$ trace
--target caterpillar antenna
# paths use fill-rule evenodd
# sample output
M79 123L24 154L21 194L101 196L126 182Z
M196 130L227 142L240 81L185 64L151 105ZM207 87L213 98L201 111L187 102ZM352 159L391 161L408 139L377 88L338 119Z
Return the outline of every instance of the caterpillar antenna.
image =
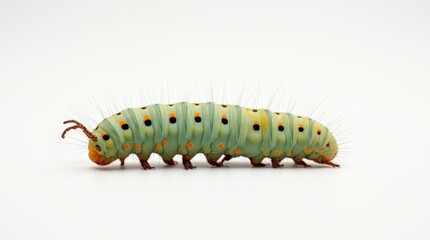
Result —
M70 130L79 128L83 130L84 134L90 139L94 141L97 141L97 137L90 132L84 125L75 120L66 120L68 121L64 121L63 124L74 123L77 125L73 126L72 126L65 129L62 134L62 138L65 138L65 134Z

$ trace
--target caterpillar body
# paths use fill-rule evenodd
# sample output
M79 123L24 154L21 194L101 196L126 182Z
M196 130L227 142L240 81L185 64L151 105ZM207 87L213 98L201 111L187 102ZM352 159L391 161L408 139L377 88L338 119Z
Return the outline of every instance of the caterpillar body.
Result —
M178 154L182 155L182 161L185 169L192 169L196 167L191 164L191 159L199 153L203 153L206 157L209 164L220 167L227 161L232 158L241 156L249 158L253 166L266 166L261 162L265 158L271 158L273 168L282 167L281 161L285 158L292 158L296 164L309 167L302 159L307 159L334 167L340 166L332 162L338 151L338 145L332 133L322 124L310 118L298 116L288 113L273 112L266 109L257 109L245 108L235 105L222 105L211 102L203 103L195 103L182 102L168 105L158 104L138 108L128 108L116 114L106 118L91 132L80 123L74 120L65 121L64 124L71 123L77 124L64 130L63 139L68 130L81 128L89 139L88 149L90 159L98 165L107 165L118 159L124 164L124 160L131 154L137 155L144 170L154 168L147 162L151 154L158 153L165 163L171 165L177 164L172 158Z

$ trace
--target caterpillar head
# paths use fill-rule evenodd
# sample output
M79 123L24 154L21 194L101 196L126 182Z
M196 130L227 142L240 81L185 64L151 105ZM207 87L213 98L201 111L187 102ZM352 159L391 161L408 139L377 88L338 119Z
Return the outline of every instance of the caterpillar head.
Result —
M91 132L84 126L80 123L75 120L69 120L64 122L64 124L71 123L75 123L76 125L66 128L62 134L62 138L65 138L65 134L70 130L79 128L83 131L85 135L89 138L88 151L89 158L95 163L99 165L107 165L116 160L115 155L115 151L113 145L113 141L109 139L108 135L103 134L103 132L100 133L96 132Z
M109 148L106 144L102 144L102 137L97 137L97 141L89 140L88 150L88 154L90 159L91 160L98 165L103 165L101 166L107 165L116 160L116 158L108 157Z

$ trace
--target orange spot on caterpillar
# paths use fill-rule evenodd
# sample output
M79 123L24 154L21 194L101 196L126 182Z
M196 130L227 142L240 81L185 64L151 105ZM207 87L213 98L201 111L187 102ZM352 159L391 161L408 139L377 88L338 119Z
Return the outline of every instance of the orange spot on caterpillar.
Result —
M161 148L162 148L160 144L157 144L156 148L157 150L161 150Z
M108 140L110 139L109 134L108 136L105 132L101 132L100 135L102 136L103 140L107 141Z
M321 148L317 151L319 151L319 153L323 153L325 151Z
M200 113L196 112L198 113L195 113L195 118L194 116L195 122L200 123L202 119L201 118Z
M307 153L309 153L313 150L309 147L307 147L306 150Z
M187 147L189 148L193 148L193 143L191 141L187 143Z
M233 152L238 155L238 153L239 155L241 151L240 150L240 149L237 149Z
M171 124L175 124L177 120L176 121L176 117L175 113L171 112L169 115L169 121Z
M224 123L224 125L228 124L227 115L226 114L222 114L221 121L223 125Z
M139 144L135 144L135 149L138 150L140 149L140 145Z
M258 125L259 123L258 119L257 121L256 119L253 123L253 125Z
M280 155L280 151L275 151L274 154L275 156L279 156Z
M185 147L181 147L181 151L184 152L186 151L186 148Z
M281 126L283 125L282 122L277 122L279 123L276 125Z
M222 143L220 143L216 146L218 146L218 148L222 149L224 146Z
M124 130L128 130L129 129L129 125L125 122L127 121L121 120L120 123L121 128Z
M168 143L166 139L165 138L162 142L163 146L166 146Z
M129 150L130 146L129 144L125 144L124 147L126 150Z
M151 118L147 115L145 115L144 118L144 120L149 120Z

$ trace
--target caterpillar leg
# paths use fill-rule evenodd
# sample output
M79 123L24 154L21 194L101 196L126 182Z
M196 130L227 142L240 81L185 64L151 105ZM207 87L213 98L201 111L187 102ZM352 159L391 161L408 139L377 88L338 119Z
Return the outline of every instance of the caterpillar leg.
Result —
M168 165L176 165L177 163L178 162L172 159L168 159L170 160L163 159L164 162Z
M208 163L213 166L221 167L220 166L222 165L219 165L218 161L217 163L218 159L216 158L214 158L208 155L205 155L206 158ZM221 156L220 159L222 158Z
M305 166L303 167L308 168L312 166L310 165L309 165L302 160L302 159L297 158L293 158L293 162L294 160L295 164Z
M222 164L226 161L228 161L233 158L231 155L225 155L224 157L219 164L221 165L219 166L225 166Z
M140 162L144 170L155 169L155 167L152 167L148 162L149 157L143 156L138 156Z
M182 156L183 165L185 169L186 170L191 169L195 169L196 167L192 165L190 160L192 159L185 156Z
M271 159L272 163L272 167L275 168L280 168L284 166L285 165L281 164L279 163L283 160L281 159L282 160L276 159Z
M162 157L162 158L165 164L166 163L168 165L173 166L171 165L176 165L177 163L178 162L172 159L173 158L168 158Z
M251 164L255 167L264 167L268 165L266 164L264 164L262 163L263 159L249 159L251 160Z
M331 166L334 168L338 168L341 166L330 161L326 161L328 160L321 162L321 164L323 164Z
M162 159L164 163L165 163L170 166L172 165L176 165L177 163L177 161L173 160L173 156L169 156L162 154L158 154Z
M119 159L121 163L120 166L124 166L125 162L124 163L125 159L123 158L121 158Z
M213 166L219 167L223 167L224 165L223 166L224 161L227 161L231 159L233 157L230 155L226 155L222 156L218 159L212 158L212 157L208 155L209 156L206 156L208 163L212 165ZM219 161L220 160L222 161Z

